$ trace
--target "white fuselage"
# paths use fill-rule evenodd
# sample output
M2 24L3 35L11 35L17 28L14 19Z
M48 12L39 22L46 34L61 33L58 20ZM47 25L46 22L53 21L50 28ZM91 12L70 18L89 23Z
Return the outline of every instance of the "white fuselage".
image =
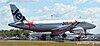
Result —
M84 20L86 19L82 20L54 20L50 21L52 20L48 21L35 21L31 22L26 19L25 16L22 15L20 11L14 4L10 4L10 6L12 14L14 21L14 23L7 24L10 26L22 29L26 29L38 32L55 32L53 33L58 32L60 32L71 31L69 32L76 31L74 32L79 31L80 33L80 30L84 30L91 29L97 27L89 20ZM79 27L80 27L80 28L79 29Z
M52 32L52 30L52 29L60 27L65 25L69 26L71 22L72 23L76 21L75 20L54 20L50 21L34 21L32 25L31 24L29 29L29 26L25 20L24 23L25 24L19 25L18 26L19 23L14 24L16 23L10 23L9 25L17 28L26 29L32 30L38 32ZM75 26L77 27L81 27L85 29L85 30L95 28L96 27L91 21L83 20L76 20L79 22L81 22ZM57 30L53 30L53 31L57 32ZM58 31L58 32L59 32L60 31Z

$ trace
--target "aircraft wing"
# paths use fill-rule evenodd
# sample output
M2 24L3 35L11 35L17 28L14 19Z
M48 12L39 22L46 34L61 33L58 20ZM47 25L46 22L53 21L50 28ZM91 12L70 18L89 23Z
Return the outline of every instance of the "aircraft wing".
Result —
M76 21L75 22L69 25L66 29L66 30L70 30L69 31L79 24L81 22Z
M74 23L67 25L60 26L56 28L52 29L53 30L64 30L64 32L67 31L69 31L77 25L80 23L76 21Z

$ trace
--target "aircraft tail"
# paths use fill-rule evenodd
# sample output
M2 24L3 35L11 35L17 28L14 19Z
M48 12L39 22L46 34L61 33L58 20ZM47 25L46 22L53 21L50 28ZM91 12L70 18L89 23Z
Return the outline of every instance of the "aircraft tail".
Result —
M13 16L14 22L22 22L27 19L21 14L21 13L17 7L13 4L10 4L11 11Z

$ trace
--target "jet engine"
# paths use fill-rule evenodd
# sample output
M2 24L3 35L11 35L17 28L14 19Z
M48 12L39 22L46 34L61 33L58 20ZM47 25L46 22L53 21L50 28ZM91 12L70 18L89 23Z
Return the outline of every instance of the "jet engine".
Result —
M77 27L72 29L72 33L83 33L84 31L85 30L81 27Z

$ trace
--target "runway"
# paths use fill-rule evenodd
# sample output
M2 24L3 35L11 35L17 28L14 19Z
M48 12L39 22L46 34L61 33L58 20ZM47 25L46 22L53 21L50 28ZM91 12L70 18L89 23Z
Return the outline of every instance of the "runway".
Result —
M98 41L68 41L62 42L48 41L36 41L22 40L0 40L0 46L100 46L100 42Z

